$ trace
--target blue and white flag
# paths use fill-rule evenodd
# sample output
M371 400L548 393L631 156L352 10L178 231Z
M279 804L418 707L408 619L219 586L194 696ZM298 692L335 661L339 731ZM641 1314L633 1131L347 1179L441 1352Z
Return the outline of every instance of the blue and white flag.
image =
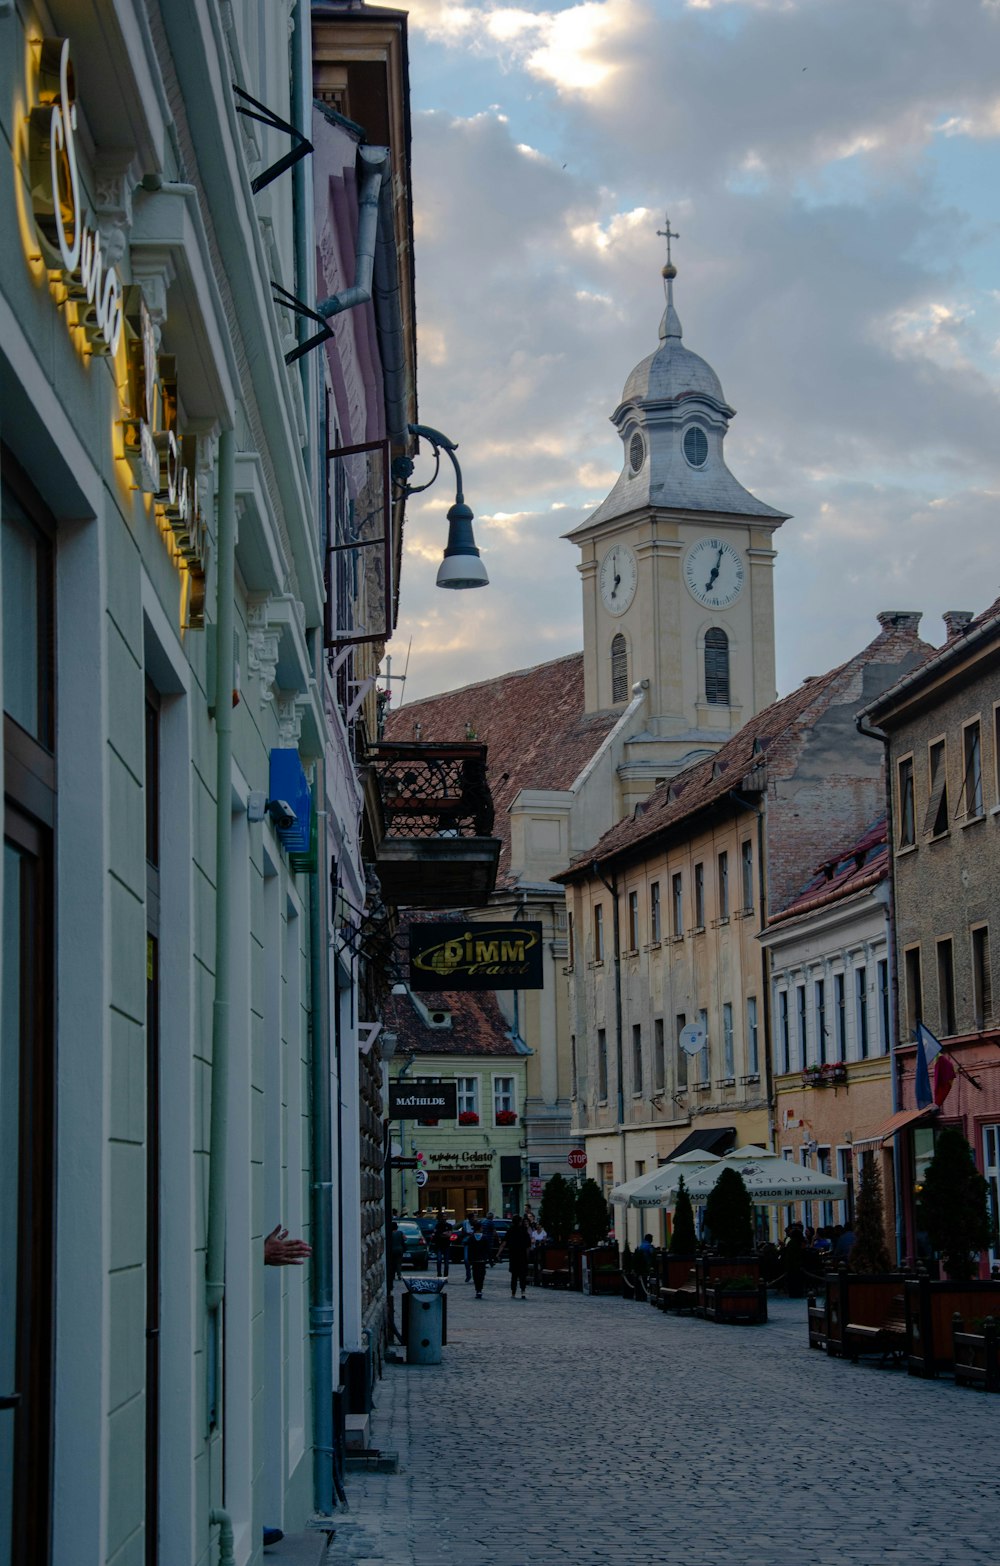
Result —
M924 1024L918 1022L916 1026L915 1093L916 1108L921 1109L930 1107L934 1102L929 1069L931 1061L941 1052L941 1044Z

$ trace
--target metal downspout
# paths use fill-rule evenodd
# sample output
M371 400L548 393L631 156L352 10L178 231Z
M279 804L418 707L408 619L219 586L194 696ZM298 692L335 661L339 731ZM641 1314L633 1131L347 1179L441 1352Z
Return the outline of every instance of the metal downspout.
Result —
M319 302L316 313L326 319L371 300L380 196L383 180L389 169L389 149L382 147L360 147L359 156L366 168L359 196L359 216L356 249L355 281L353 285Z
M623 1062L623 1016L621 982L620 914L616 879L609 881L603 875L596 860L592 862L592 871L609 892L612 898L615 988L617 1097L617 1113L618 1129L621 1142L622 1180L628 1179L626 1161L626 1131L624 1119Z
M225 1242L228 1129L227 1123L230 1052L230 964L232 725L235 535L235 433L226 429L220 434L218 503L215 715L217 750L216 777L216 827L215 976L212 1035L212 1083L208 1186L208 1224L206 1248L206 1304L211 1315L218 1311L225 1294Z
M311 1231L312 1245L310 1329L312 1356L314 1471L314 1508L319 1515L328 1516L334 1511L333 1392L333 1336L334 1322L332 1234L332 1141L328 1009L322 957L325 952L324 883L319 869L326 864L326 811L317 812L317 866L310 874L310 1041L312 1186L311 1191ZM323 761L316 761L314 798L325 801L325 779Z
M855 722L859 733L879 741L883 747L883 765L886 823L887 867L887 900L885 906L888 973L891 1001L891 1008L888 1021L892 1036L886 1041L890 1051L892 1104L894 1114L901 1108L898 1066L895 1042L899 1037L898 995L894 909L894 884L892 846L894 838L888 736L885 731L866 725L860 716ZM902 1158L898 1131L893 1137L894 1225L897 1263L901 1263L904 1255L905 1229L902 1184Z

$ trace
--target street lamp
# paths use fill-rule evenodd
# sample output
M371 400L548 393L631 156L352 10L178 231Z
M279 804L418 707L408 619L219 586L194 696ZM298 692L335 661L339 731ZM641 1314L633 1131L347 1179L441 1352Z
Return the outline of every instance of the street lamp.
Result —
M409 433L429 440L435 452L435 470L426 484L412 487L407 481L413 470L413 461L408 457L397 459L393 466L393 475L405 496L420 493L429 488L438 477L442 450L448 455L455 470L456 482L456 501L448 512L449 530L448 541L436 580L436 586L452 589L478 588L488 585L489 579L474 540L472 528L473 513L464 500L461 470L455 454L457 445L440 432L428 426L409 424Z

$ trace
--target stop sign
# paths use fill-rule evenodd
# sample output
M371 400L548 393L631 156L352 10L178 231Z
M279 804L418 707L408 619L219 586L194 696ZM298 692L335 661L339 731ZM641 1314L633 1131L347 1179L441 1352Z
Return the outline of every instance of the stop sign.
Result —
M587 1155L585 1150L576 1148L570 1151L568 1155L568 1164L574 1169L585 1169L587 1162Z

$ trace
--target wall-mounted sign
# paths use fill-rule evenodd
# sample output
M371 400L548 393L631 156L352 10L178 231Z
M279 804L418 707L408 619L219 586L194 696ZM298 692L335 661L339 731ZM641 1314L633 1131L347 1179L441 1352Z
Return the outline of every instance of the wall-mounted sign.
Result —
M40 45L36 103L29 115L29 157L32 210L48 273L65 286L69 298L77 302L77 319L94 353L115 355L123 330L123 284L117 269L103 256L101 235L83 219L80 182L76 156L77 117L74 76L67 39L46 38Z
M92 353L114 359L124 342L127 368L126 413L122 421L124 452L139 490L154 497L156 518L190 577L185 619L188 628L203 627L208 531L198 509L196 476L198 452L196 437L182 435L178 419L177 375L173 358L158 353L155 329L138 286L128 288L102 247L101 234L85 220L76 148L77 118L75 79L68 39L46 38L38 45L37 100L29 115L28 150L32 212L42 257L60 302L75 306L75 325L81 329Z
M452 1152L432 1153L427 1156L427 1161L438 1166L438 1172L444 1172L481 1167L492 1163L495 1157L495 1150L490 1149L476 1152Z
M396 1079L389 1082L389 1120L457 1119L457 1087L454 1081L439 1083L412 1083L404 1079Z
M504 922L464 923L433 921L411 925L409 933L410 985L414 991L471 991L513 989L543 989L542 944L542 925L534 922Z

